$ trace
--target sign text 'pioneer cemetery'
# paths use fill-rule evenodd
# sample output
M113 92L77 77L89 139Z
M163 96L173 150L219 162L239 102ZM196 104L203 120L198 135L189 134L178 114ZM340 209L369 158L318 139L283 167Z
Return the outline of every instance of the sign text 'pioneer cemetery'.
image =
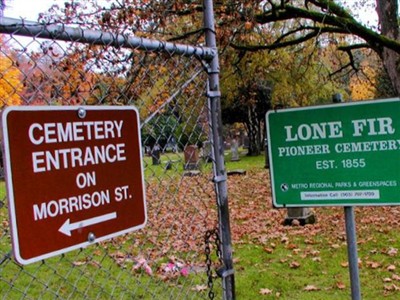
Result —
M271 176L274 205L278 207L297 207L330 205L334 206L363 205L387 205L400 204L400 99L386 99L373 101L339 104L323 106L271 111L267 114L267 129Z

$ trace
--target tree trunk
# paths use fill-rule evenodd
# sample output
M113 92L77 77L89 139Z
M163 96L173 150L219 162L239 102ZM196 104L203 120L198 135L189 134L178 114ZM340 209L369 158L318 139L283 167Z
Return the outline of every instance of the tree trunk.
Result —
M397 18L398 6L398 0L377 0L377 11L381 29L381 33L389 38L400 41L399 27ZM382 48L381 57L384 66L392 83L393 87L399 97L400 93L400 55L394 51L386 48Z
M261 153L260 134L260 123L257 118L257 114L255 111L255 107L249 106L248 109L248 121L247 125L248 129L249 144L248 155L255 156L260 155Z

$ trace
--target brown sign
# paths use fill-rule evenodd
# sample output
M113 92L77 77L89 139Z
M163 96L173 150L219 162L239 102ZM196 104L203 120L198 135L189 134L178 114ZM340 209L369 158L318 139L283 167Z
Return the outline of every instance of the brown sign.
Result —
M34 262L144 227L147 221L142 164L139 119L138 111L132 107L110 107L104 106L62 107L7 107L2 116L4 148L4 155L14 256L19 263L26 264Z

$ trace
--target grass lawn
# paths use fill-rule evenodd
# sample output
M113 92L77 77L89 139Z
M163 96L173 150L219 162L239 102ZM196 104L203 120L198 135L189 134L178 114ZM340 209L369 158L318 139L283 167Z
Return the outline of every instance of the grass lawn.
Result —
M286 209L273 209L269 184L269 170L264 169L264 156L258 157L242 157L240 162L243 166L249 161L246 176L230 176L228 183L228 187L236 276L236 291L238 299L351 299L344 215L344 209L340 207L314 208L317 224L302 226L282 226L286 213ZM398 250L400 246L400 209L396 207L355 207L361 292L363 299L400 299L400 266ZM227 169L237 164L228 162Z
M228 189L237 299L286 299L290 300L313 299L350 299L350 288L344 218L344 212L342 207L313 208L317 220L317 224L302 226L282 226L287 210L273 208L269 180L269 170L265 168L265 156L249 157L242 154L240 161L231 162L228 152L226 158L226 170L246 169L246 175L233 175L228 177ZM121 244L114 243L103 243L97 248L88 247L77 254L67 253L62 259L58 257L49 259L50 264L37 265L24 267L23 272L20 267L11 264L1 266L0 289L10 287L3 283L20 275L17 288L23 290L25 285L30 287L28 294L30 298L40 297L51 298L55 295L47 295L39 289L35 290L32 283L32 274L47 285L56 285L67 277L76 285L60 288L60 296L67 298L72 288L87 291L80 296L96 297L98 289L117 289L115 296L119 298L131 297L125 292L130 289L136 289L135 295L140 295L144 299L157 299L166 293L176 298L207 298L207 288L204 289L205 273L201 272L177 279L173 282L150 277L142 272L137 273L121 272L130 269L135 265L131 258L125 256L122 261L119 255L124 251L133 255L140 245L139 234L133 245L123 239ZM400 248L400 209L396 207L359 207L355 209L362 299L400 299L400 266L398 249ZM150 157L145 157L145 175L150 184L153 177L160 179L179 180L183 171L183 154L166 153L161 156L161 165L153 165ZM147 236L150 232L157 233L155 237L163 239L160 228L150 228L155 224L149 224L143 234L147 242L155 243ZM0 249L3 254L11 248L4 229L0 241ZM190 201L191 193L182 193L186 196L177 202L179 213L183 212L184 200ZM211 164L203 164L202 171L207 174L204 182L210 182ZM6 216L7 212L3 207L1 214L3 228L7 228ZM110 277L119 280L120 286L108 287ZM106 283L91 281L91 274L95 274L97 279L102 279ZM220 285L216 283L214 289L220 298ZM0 195L4 195L4 183L0 184ZM170 169L165 169L167 161L173 161ZM185 182L179 181L179 188L183 190ZM168 189L162 201L168 200ZM202 193L203 189L196 189L195 193ZM102 268L95 267L97 263L102 264ZM88 290L84 286L91 286L95 288ZM203 251L203 246L198 246L199 251ZM191 253L200 257L202 253ZM155 191L159 194L161 185Z

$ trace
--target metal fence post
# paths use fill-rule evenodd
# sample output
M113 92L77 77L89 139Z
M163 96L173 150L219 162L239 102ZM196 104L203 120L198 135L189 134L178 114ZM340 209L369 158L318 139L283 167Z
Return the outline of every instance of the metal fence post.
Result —
M214 169L214 180L216 187L216 195L218 204L219 226L219 230L221 242L221 254L224 265L221 273L223 289L223 299L235 299L234 278L232 255L232 250L228 201L227 190L226 173L224 165L224 156L221 113L219 78L219 62L218 55L215 55L210 62L210 68L208 72L209 76L208 81L208 94L210 114L210 120L212 139L212 148L214 159L213 165ZM203 4L204 8L204 25L206 32L206 46L215 49L217 52L216 43L213 4L213 0L204 0Z

